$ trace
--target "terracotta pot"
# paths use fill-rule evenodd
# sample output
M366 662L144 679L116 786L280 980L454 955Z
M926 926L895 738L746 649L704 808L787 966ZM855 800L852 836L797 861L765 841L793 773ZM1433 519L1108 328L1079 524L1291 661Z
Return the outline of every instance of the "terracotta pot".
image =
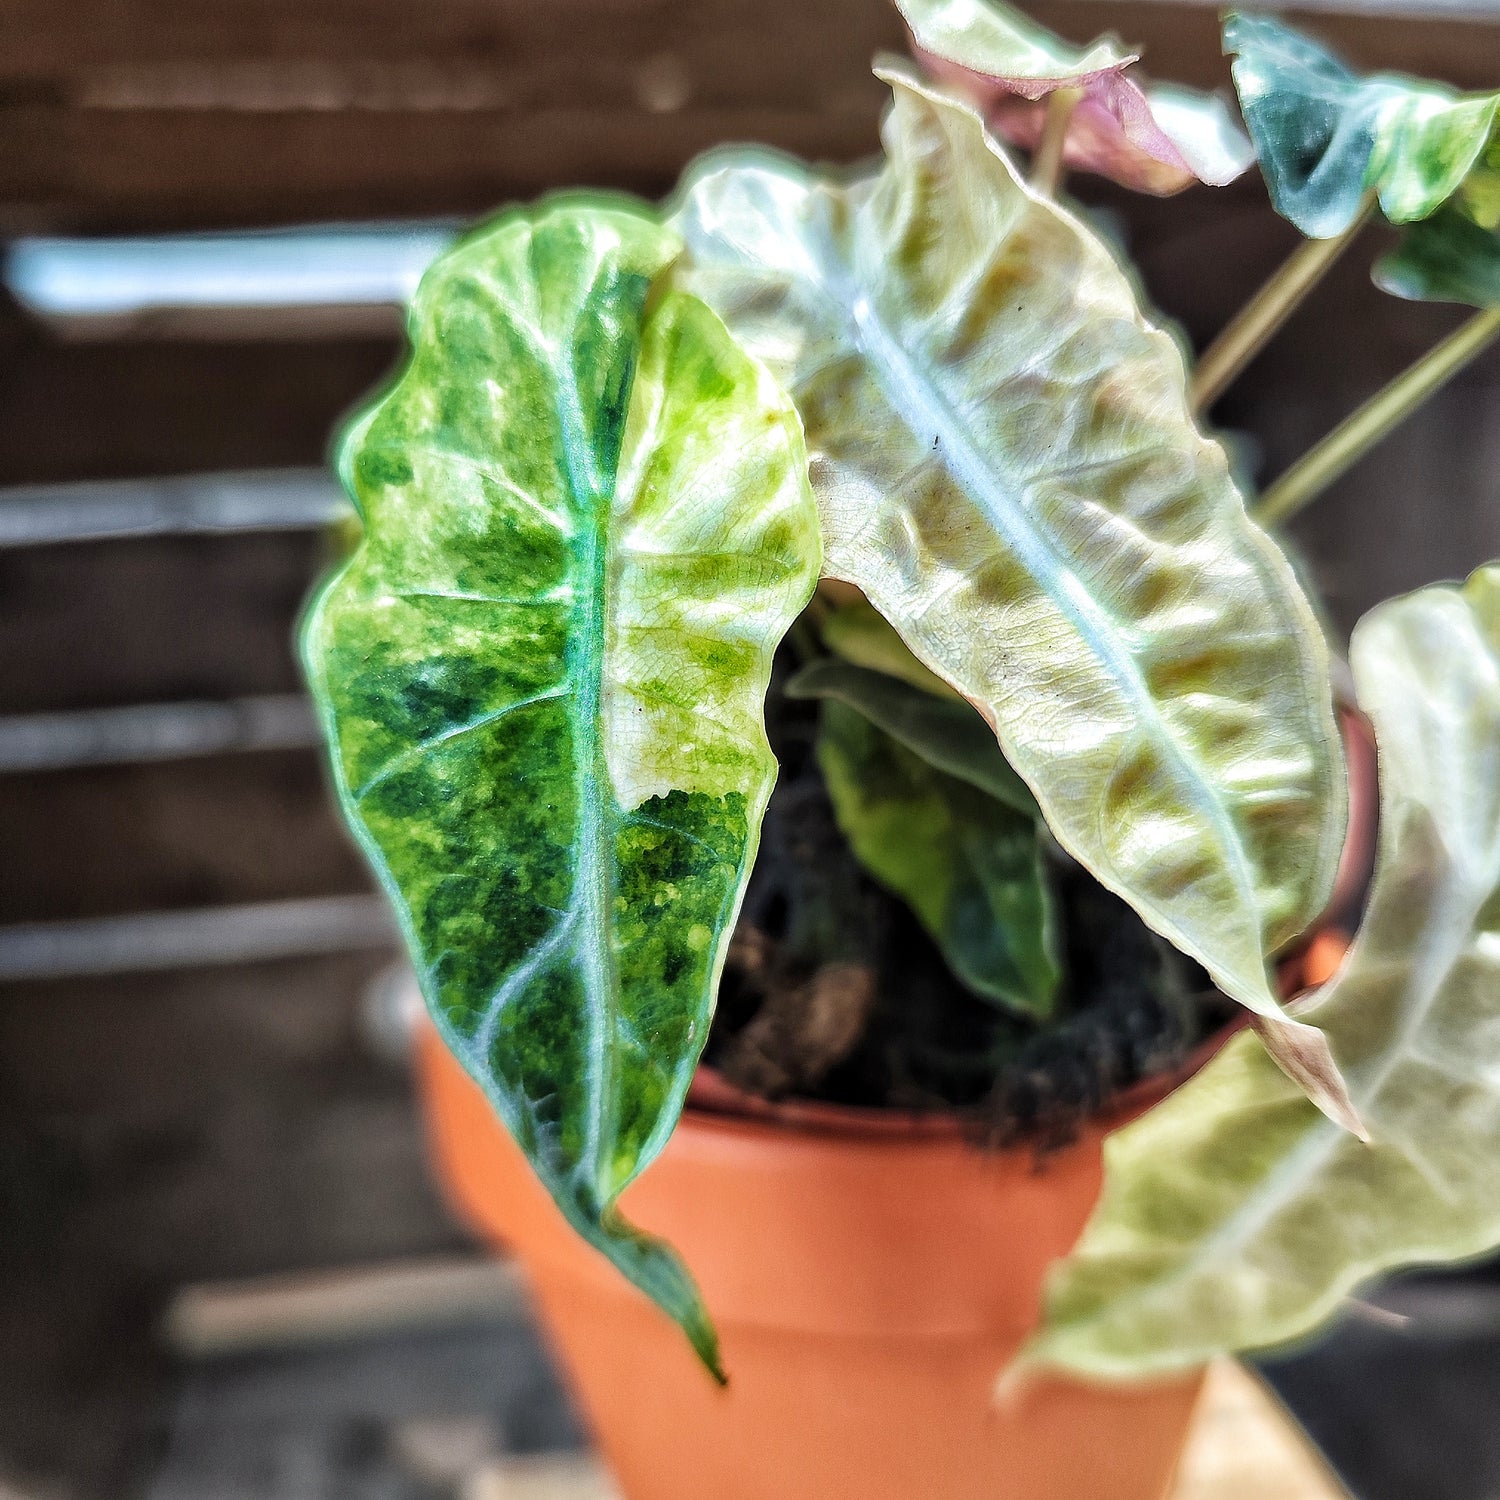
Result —
M1031 1151L983 1152L967 1144L953 1120L806 1104L768 1106L700 1070L687 1110L664 1152L623 1198L627 1216L676 1245L695 1274L721 1334L730 1388L715 1387L672 1324L570 1230L468 1076L425 1022L420 1031L419 1064L436 1163L456 1205L491 1242L520 1256L577 1399L627 1500L1164 1500L1202 1378L1114 1389L1048 1379L1003 1406L994 1401L994 1380L1035 1325L1045 1271L1074 1244L1100 1192L1103 1136L1151 1105L1206 1058L1223 1035L1177 1076L1144 1086L1039 1167ZM1282 961L1283 993L1322 983L1337 968L1373 856L1376 816L1374 740L1356 710L1340 710L1350 771L1351 823L1334 899L1314 941Z
M1117 1111L1038 1167L1031 1151L983 1152L968 1145L951 1122L814 1106L752 1118L690 1107L662 1155L624 1195L629 1218L676 1244L694 1272L721 1333L730 1387L716 1388L674 1326L569 1229L470 1079L425 1025L419 1054L430 1127L440 1171L458 1207L486 1237L522 1258L550 1335L604 1456L628 1500L1164 1500L1201 1382L1195 1377L1143 1388L1107 1389L1047 1379L1004 1406L994 1401L994 1379L1035 1324L1043 1273L1076 1239L1100 1189L1102 1135L1122 1122Z

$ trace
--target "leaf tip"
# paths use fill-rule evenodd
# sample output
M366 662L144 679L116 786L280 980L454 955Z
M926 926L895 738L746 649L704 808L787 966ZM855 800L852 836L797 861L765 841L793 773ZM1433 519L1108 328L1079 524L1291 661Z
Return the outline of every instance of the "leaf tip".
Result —
M1331 1121L1366 1144L1372 1139L1349 1092L1347 1084L1333 1056L1326 1034L1317 1027L1301 1021L1256 1016L1254 1025L1267 1051L1284 1073L1304 1091L1311 1102Z

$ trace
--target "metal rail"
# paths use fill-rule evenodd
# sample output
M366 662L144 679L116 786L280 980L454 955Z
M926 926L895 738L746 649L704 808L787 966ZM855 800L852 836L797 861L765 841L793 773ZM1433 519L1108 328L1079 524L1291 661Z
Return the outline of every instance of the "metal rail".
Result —
M333 478L323 469L283 469L0 488L0 548L17 548L171 535L222 534L322 528L351 514L350 504Z
M242 964L281 959L394 948L399 941L394 920L385 898L375 895L346 895L287 900L175 912L158 912L71 921L18 924L0 928L0 981L40 980Z
M199 757L233 753L315 748L321 741L320 731L311 702L299 693L210 702L183 702L17 715L0 718L0 774L20 774Z

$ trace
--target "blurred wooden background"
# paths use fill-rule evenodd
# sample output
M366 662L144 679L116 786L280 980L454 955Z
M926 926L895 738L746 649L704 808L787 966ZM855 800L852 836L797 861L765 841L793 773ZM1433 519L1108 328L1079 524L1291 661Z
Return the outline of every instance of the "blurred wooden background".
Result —
M578 183L662 194L691 154L724 140L752 139L842 163L873 152L883 91L867 71L871 52L903 43L885 0L15 0L0 7L0 241L27 234L112 234L482 213L513 198ZM124 1496L139 1487L165 1441L170 1366L157 1324L181 1284L467 1251L426 1183L404 1077L369 1041L364 996L391 952L377 944L357 952L239 967L3 984L0 999L0 1475L37 1475L61 1496ZM0 298L0 487L321 464L332 425L397 358L395 338L363 331L260 337L245 329L64 342ZM364 892L367 875L330 813L316 754L292 749L0 777L0 925ZM0 551L0 715L296 692L292 623L323 552L313 533L169 538ZM1343 628L1374 600L1500 555L1500 353L1493 352L1331 493L1295 530ZM1381 234L1374 229L1218 411L1265 478L1461 318L1459 310L1405 306L1374 292L1365 275ZM1158 203L1076 178L1078 196L1114 214L1156 302L1201 344L1294 244L1255 180ZM1489 3L1325 2L1303 17L1362 64L1432 73L1468 86L1500 85L1500 26ZM1187 0L1049 0L1031 9L1076 39L1110 28L1141 44L1154 73L1206 85L1226 82L1214 6ZM1476 1450L1468 1496L1500 1488L1500 1455Z

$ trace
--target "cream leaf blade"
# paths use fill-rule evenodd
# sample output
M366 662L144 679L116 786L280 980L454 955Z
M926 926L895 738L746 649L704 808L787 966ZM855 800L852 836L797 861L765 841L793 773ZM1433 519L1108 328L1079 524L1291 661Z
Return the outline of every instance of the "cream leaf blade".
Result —
M681 243L638 206L573 198L510 214L463 241L428 270L412 306L410 363L346 439L340 469L365 521L360 545L317 596L304 626L303 657L328 735L341 806L397 908L429 1007L442 1036L479 1083L571 1224L679 1321L706 1362L717 1367L715 1335L688 1271L671 1249L625 1223L615 1201L671 1133L708 1031L717 985L776 769L761 719L773 649L815 587L820 546L799 424L784 395L700 300L661 285Z
M1463 585L1430 588L1375 608L1356 628L1351 657L1362 706L1374 722L1380 757L1382 821L1376 881L1364 924L1343 968L1305 1011L1330 1037L1373 1141L1366 1146L1336 1129L1300 1098L1251 1035L1238 1036L1198 1077L1106 1143L1106 1189L1084 1236L1048 1288L1045 1324L1024 1361L1109 1378L1195 1365L1219 1351L1273 1345L1312 1331L1360 1282L1398 1265L1469 1257L1500 1245L1500 565L1490 565Z
M804 420L824 532L826 572L858 585L919 658L981 709L1063 845L1244 1004L1284 1026L1264 957L1306 926L1326 901L1343 838L1346 799L1324 641L1283 556L1245 514L1221 448L1200 435L1187 412L1183 360L1169 335L1147 323L1114 256L1079 220L1026 188L971 108L891 71L895 100L884 129L888 160L880 175L840 185L762 153L711 157L686 184L673 218L689 249L681 274L793 393Z

